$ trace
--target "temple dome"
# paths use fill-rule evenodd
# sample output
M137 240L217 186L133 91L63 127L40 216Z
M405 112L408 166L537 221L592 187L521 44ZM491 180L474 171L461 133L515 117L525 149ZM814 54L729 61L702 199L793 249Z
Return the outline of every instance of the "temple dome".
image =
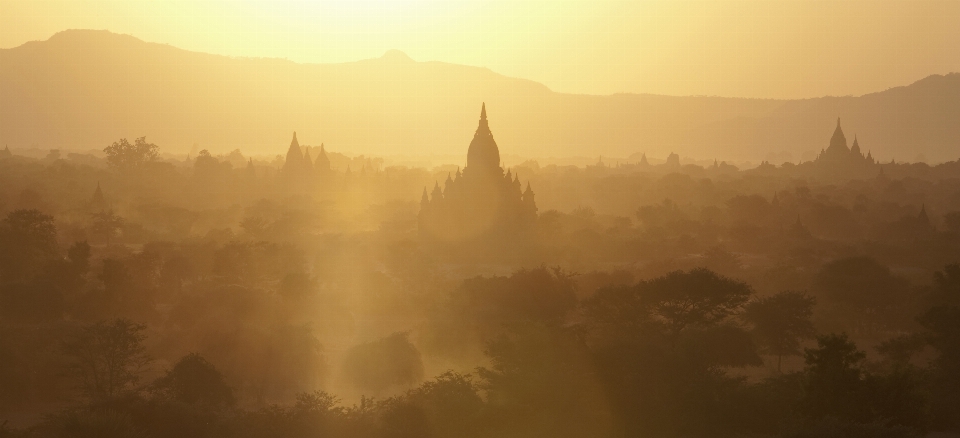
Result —
M489 128L484 103L482 106L479 124L477 129L468 149L466 169L482 170L495 170L500 169L500 156L498 147Z

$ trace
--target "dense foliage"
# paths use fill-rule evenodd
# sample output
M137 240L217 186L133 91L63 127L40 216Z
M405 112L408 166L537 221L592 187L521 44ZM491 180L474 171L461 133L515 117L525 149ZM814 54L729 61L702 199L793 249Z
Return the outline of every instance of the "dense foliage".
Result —
M424 180L446 176L446 169L335 170L308 183L287 179L268 163L204 152L189 162L160 158L143 139L143 145L118 142L114 152L132 157L99 167L66 159L0 158L0 437L309 437L531 437L718 437L903 437L960 430L960 186L955 162L935 167L893 165L874 180L828 180L769 165L742 172L727 168L541 168L529 162L515 170L537 186L539 211L535 239L515 245L434 250L416 239L416 203Z

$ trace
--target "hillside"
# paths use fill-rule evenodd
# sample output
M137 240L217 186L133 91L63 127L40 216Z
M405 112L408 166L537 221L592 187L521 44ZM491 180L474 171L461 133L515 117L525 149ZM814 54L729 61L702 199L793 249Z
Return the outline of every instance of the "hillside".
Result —
M463 154L472 135L481 101L487 102L493 131L504 153L531 156L628 156L639 151L658 158L674 152L690 157L785 161L809 157L826 145L838 115L848 135L858 135L862 146L880 159L912 160L920 153L931 161L956 160L960 149L960 74L929 77L913 84L857 97L829 97L800 100L768 100L623 94L604 96L573 95L554 92L536 82L502 76L484 68L412 60L393 50L380 58L341 64L299 64L284 60L236 58L192 52L105 31L69 30L42 41L0 51L0 144L21 147L80 149L101 148L118 138L146 136L167 151L187 152L193 145L221 152L239 148L247 154L284 153L292 131L297 131L302 144L326 143L331 150L379 155Z

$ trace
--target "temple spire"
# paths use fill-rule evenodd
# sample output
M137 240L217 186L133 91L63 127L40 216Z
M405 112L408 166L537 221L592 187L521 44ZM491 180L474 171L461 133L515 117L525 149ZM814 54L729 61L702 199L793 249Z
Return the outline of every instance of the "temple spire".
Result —
M838 117L835 131L830 141L829 147L827 148L828 154L837 157L837 156L844 157L846 156L850 149L847 145L847 142L840 123L840 118ZM840 153L840 155L836 154Z
M490 133L486 112L485 107L485 101L482 105L481 111L480 118L477 131L476 130L475 136L485 135L489 135Z
M468 149L467 160L467 169L473 169L474 173L478 171L491 173L498 172L502 175L501 162L498 148L489 127L486 114L485 103L482 104L479 123L473 139Z
M287 152L285 161L282 170L286 175L303 175L304 161L303 153L301 149L295 131Z

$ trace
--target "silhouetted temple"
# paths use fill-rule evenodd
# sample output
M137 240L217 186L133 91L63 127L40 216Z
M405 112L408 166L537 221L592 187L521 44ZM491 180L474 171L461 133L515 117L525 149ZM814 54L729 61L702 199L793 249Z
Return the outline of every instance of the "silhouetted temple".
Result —
M109 205L106 201L101 188L99 181L94 193L91 198L88 202L88 206L90 210L97 212L105 210L109 208Z
M523 191L518 177L509 171L504 174L497 145L489 128L484 104L482 108L478 127L468 149L467 163L462 172L458 169L455 175L448 175L443 190L437 182L430 194L424 189L419 216L419 230L422 238L433 241L448 242L460 242L475 239L509 238L532 228L537 218L537 208L529 182Z
M308 150L301 149L295 131L287 152L284 164L282 169L282 173L289 178L305 179L309 179L315 176L324 176L330 172L330 163L322 144L315 162L311 158Z
M830 141L829 147L821 151L815 162L836 167L845 167L860 166L870 164L874 164L874 159L869 151L865 157L862 152L858 141L855 137L852 147L847 147L847 141L840 124L840 120L838 117L835 131Z

